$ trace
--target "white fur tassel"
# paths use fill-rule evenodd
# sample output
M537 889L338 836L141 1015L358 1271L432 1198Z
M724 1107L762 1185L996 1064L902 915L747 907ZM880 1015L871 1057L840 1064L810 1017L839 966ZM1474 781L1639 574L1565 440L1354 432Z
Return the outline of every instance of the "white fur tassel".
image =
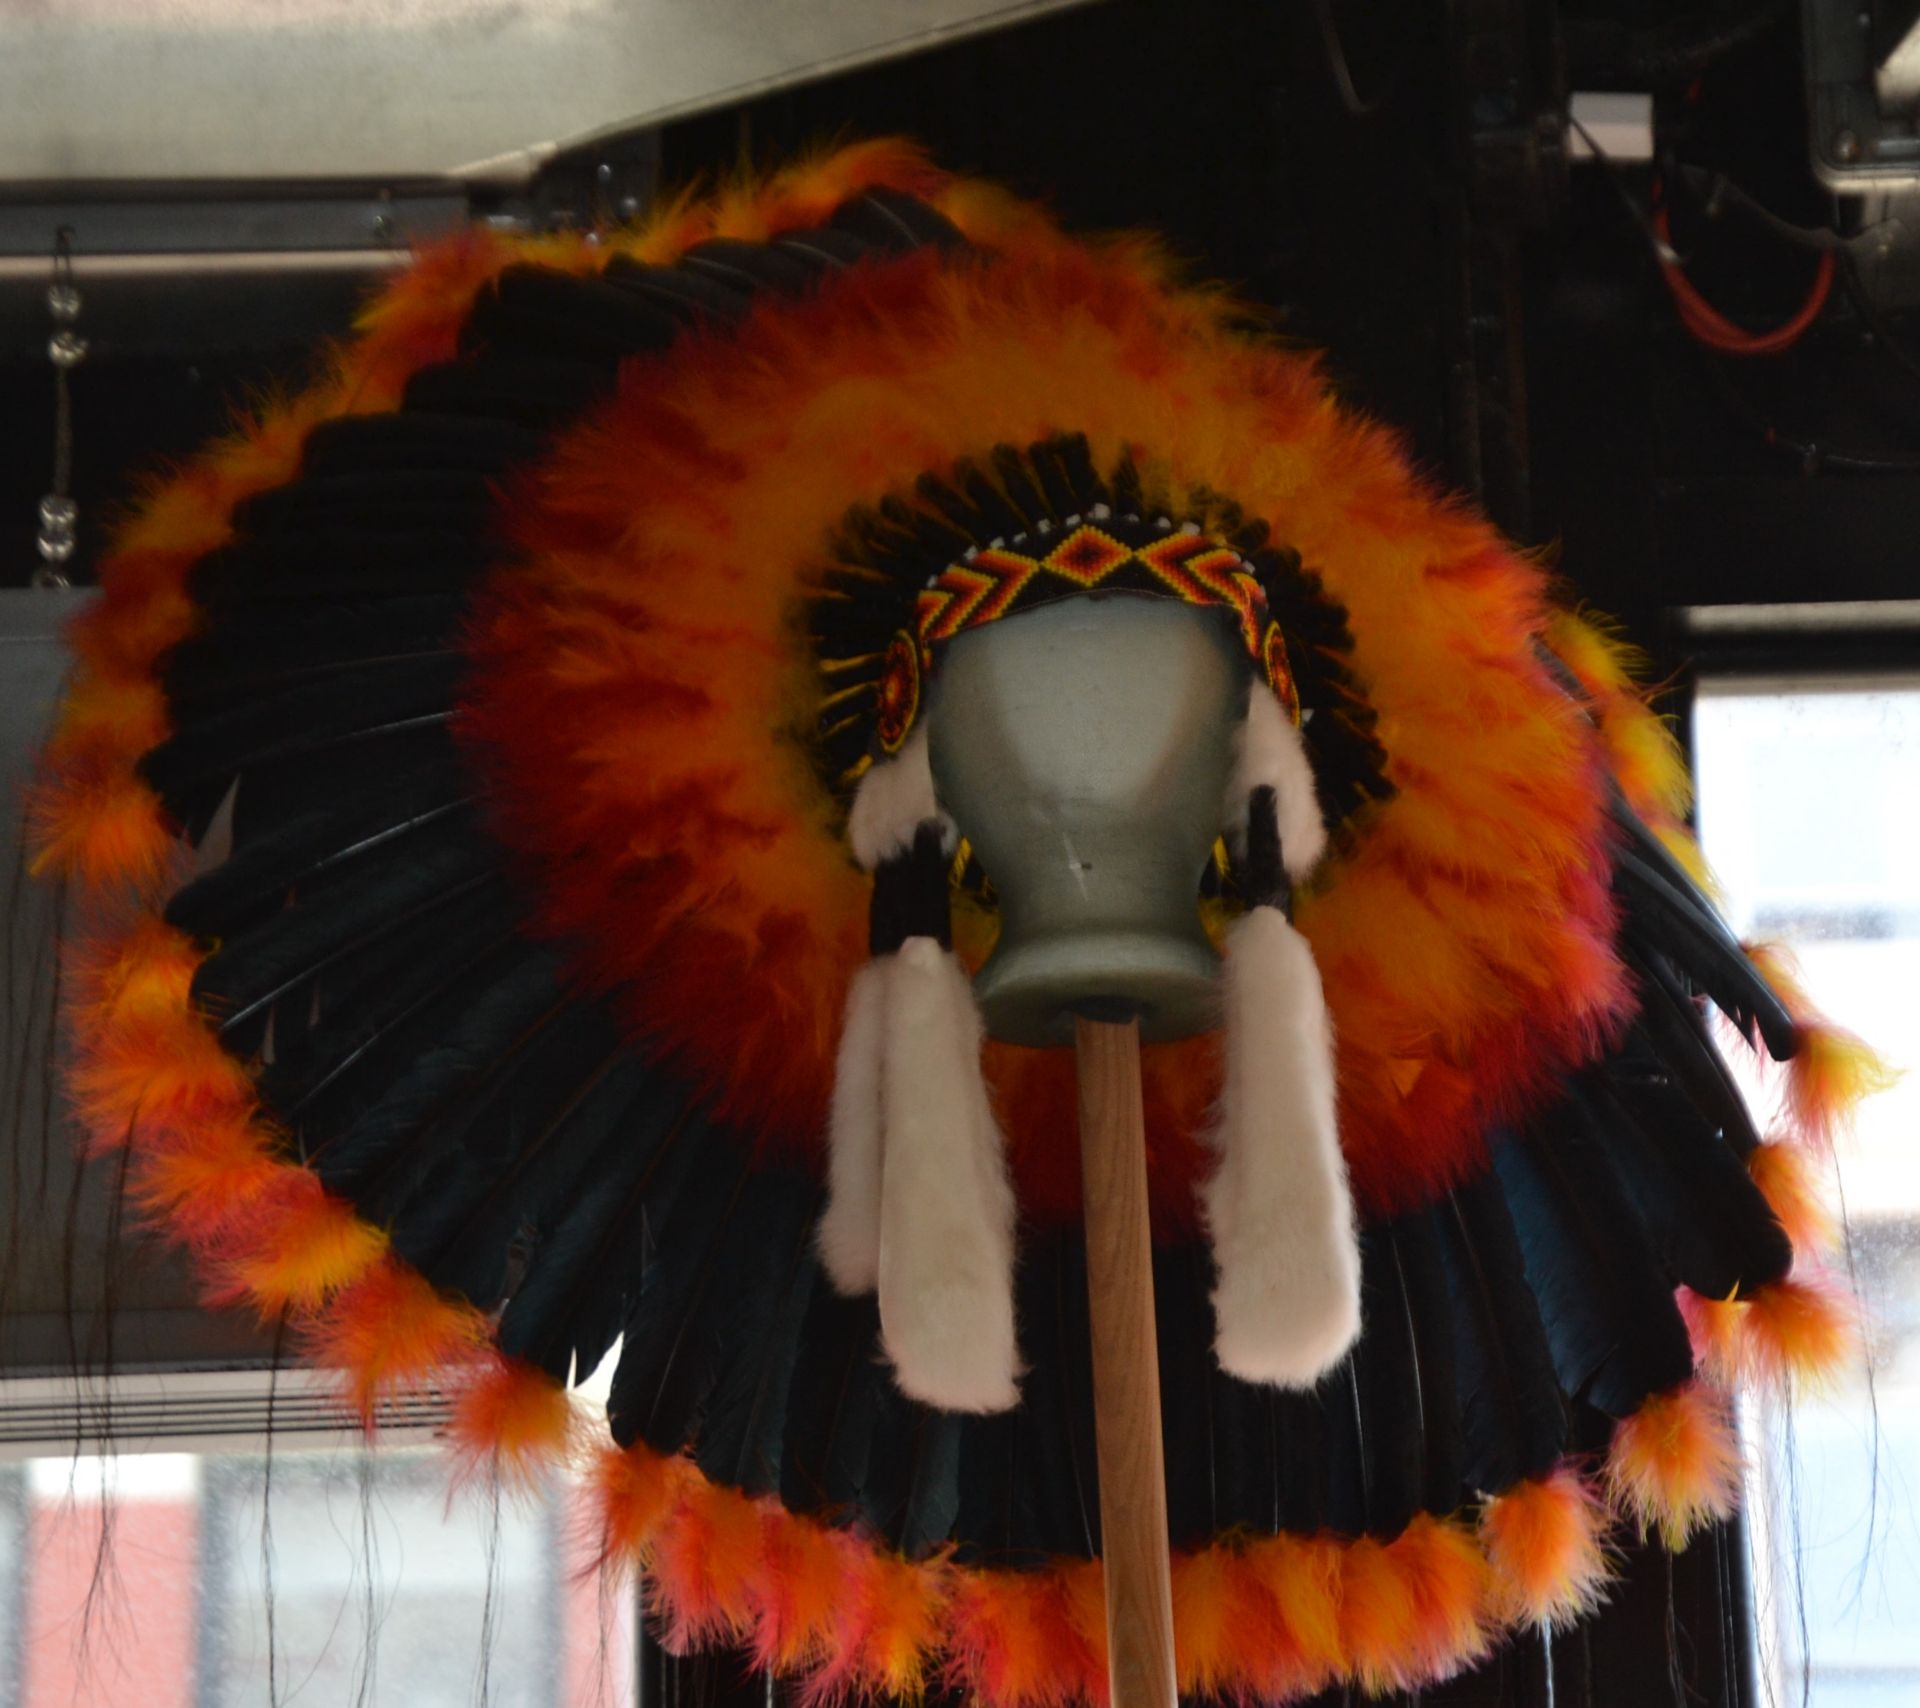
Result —
M818 1250L831 1282L843 1296L853 1297L875 1290L879 1271L882 1161L882 1070L883 1028L893 956L868 961L857 970L848 991L836 1066L828 1136L828 1201L818 1226Z
M1326 850L1327 838L1310 761L1302 736L1267 683L1256 678L1251 685L1247 717L1236 738L1236 755L1224 809L1224 823L1231 846L1238 852L1245 846L1247 802L1258 787L1274 788L1282 857L1288 875L1296 884L1306 881Z
M896 755L873 765L861 780L850 810L847 833L857 861L870 872L888 859L911 850L921 825L931 820L941 823L944 843L951 850L955 840L954 826L936 804L926 720L922 721Z
M905 941L887 978L881 1077L885 1159L880 1182L878 1289L883 1344L904 1393L941 1409L976 1413L1006 1410L1017 1403L1018 1362L1013 1295L1015 1206L1002 1137L993 1116L980 1065L982 1028L967 976L955 956L927 937Z
M1346 1353L1360 1330L1360 1264L1351 1200L1336 1123L1332 1033L1319 974L1309 946L1276 907L1256 907L1228 928L1225 965L1225 1080L1213 1140L1221 1162L1201 1194L1219 1277L1214 1295L1217 1358L1223 1370L1242 1379L1292 1388L1308 1388Z

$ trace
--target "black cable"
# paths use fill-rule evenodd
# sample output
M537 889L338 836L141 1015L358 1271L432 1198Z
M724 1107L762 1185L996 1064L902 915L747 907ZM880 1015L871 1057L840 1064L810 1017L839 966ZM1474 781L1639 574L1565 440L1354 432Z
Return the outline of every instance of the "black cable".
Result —
M1314 0L1313 10L1331 77L1343 107L1350 116L1358 120L1370 118L1380 111L1392 94L1400 78L1399 69L1389 74L1377 91L1365 98L1360 95L1354 81L1351 67L1332 7L1332 0Z
M1903 224L1898 218L1878 221L1856 233L1844 235L1830 227L1812 227L1795 224L1774 213L1724 173L1683 163L1674 165L1673 172L1700 200L1702 212L1710 219L1717 218L1724 207L1735 207L1781 240L1802 248L1848 254L1885 244L1887 228Z
M1765 417L1735 384L1710 349L1697 345L1711 383L1730 412L1771 450L1794 460L1807 475L1830 473L1877 475L1920 475L1920 458L1875 457L1829 448L1786 432ZM1661 264L1677 260L1627 188L1620 165L1605 153L1586 126L1570 114L1567 122L1587 144L1629 216ZM1805 247L1833 247L1843 280L1859 302L1866 294L1857 277L1854 247L1859 238L1881 230L1886 222L1879 222L1851 240L1827 230L1827 243L1808 242ZM1806 240L1821 234L1814 228L1795 227L1778 218L1719 173L1711 179L1730 193L1735 205L1764 215L1767 226L1793 232ZM1920 361L1910 357L1884 329L1884 318L1875 307L1866 317L1882 343L1900 364L1920 378ZM1700 170L1681 167L1682 176Z
M1585 124L1569 111L1567 121L1569 128L1578 134L1587 146L1629 219L1647 242L1657 262L1663 263L1680 259L1670 244L1661 238L1647 211L1640 206L1626 180L1625 171L1621 164L1605 151Z
M1756 434L1767 448L1794 460L1805 474L1838 473L1885 475L1920 475L1920 458L1873 457L1826 448L1811 440L1803 440L1783 430L1766 418L1730 379L1721 361L1703 348L1702 356L1709 378L1730 413Z
M1758 41L1792 14L1791 0L1760 0L1760 4L1735 10L1723 4L1679 16L1653 28L1640 30L1600 19L1569 19L1564 26L1568 58L1582 87L1660 87L1684 84L1723 58Z
M1850 252L1840 257L1842 284L1852 304L1881 348L1893 362L1911 377L1920 380L1920 359L1906 349L1879 306L1872 298L1860 273L1857 257Z

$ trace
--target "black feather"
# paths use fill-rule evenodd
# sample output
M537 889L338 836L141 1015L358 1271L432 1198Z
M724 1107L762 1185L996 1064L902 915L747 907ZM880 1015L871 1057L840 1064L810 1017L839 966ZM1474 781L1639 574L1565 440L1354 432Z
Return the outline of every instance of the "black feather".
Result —
M405 1037L389 1075L347 1117L313 1131L307 1143L307 1159L331 1189L354 1198L367 1214L378 1208L395 1212L408 1193L404 1179L383 1174L396 1152L407 1153L409 1174L431 1168L437 1144L454 1138L428 1132L428 1124L479 1080L494 1077L517 1034L555 1010L563 967L558 949L515 936L495 941L476 925L471 936L492 963L480 979L456 971L462 958L436 955L430 963L436 976L385 981L371 1003L347 1002L315 1038L309 1074L277 1086L272 1104L283 1120L294 1120L325 1091L328 1076L350 1071L353 1053L383 1028L400 1029L410 1005L402 989L442 986L453 973L462 998L435 1016L435 1027L422 1044ZM575 1027L605 1054L607 1049L590 1024ZM504 1093L506 1074L499 1075L492 1090L496 1099Z
M657 312L682 325L708 321L725 326L741 320L750 308L756 291L741 288L736 280L722 279L710 271L682 266L664 267L654 266L615 256L601 275L608 284L637 297Z
M609 1421L617 1441L644 1438L658 1450L672 1453L696 1438L706 1405L758 1313L767 1312L770 1290L789 1267L794 1247L809 1238L819 1196L815 1183L795 1170L777 1167L755 1168L748 1147L737 1145L738 1159L723 1160L717 1135L706 1141L713 1153L703 1161L702 1184L689 1183L673 1201L647 1202L651 1252L623 1329L625 1340L609 1397Z
M1495 1151L1495 1169L1513 1216L1533 1294L1538 1298L1561 1389L1613 1417L1628 1415L1648 1394L1676 1385L1692 1374L1692 1347L1644 1218L1623 1191L1585 1133L1563 1115L1550 1114Z
M1041 1563L1028 1556L1016 1556L1013 1548L1016 1463L1012 1413L967 1418L959 1444L958 1503L952 1531L956 1541L955 1562L967 1566Z
M235 783L229 793L216 798L216 804L230 801L231 845L242 850L288 821L337 810L345 792L339 764L292 761L254 766ZM379 745L377 772L358 768L355 774L360 783L371 783L375 775L408 774L417 777L422 793L444 800L474 786L472 772L459 760L447 724L437 723L432 726L385 736Z
M413 859L382 862L378 872L357 875L357 881L306 897L245 936L222 944L197 970L193 988L196 1005L227 1033L322 971L432 915L460 907L473 911L491 894L495 907L511 905L500 891L500 851L468 837L449 837L431 830L421 836Z
M620 1333L651 1253L652 1233L644 1209L654 1194L670 1203L688 1177L701 1177L700 1163L710 1135L706 1120L686 1108L684 1096L651 1089L633 1113L639 1118L615 1131L560 1217L528 1257L525 1274L500 1317L497 1339L503 1353L530 1361L560 1380L592 1371Z
M1464 1483L1472 1490L1493 1495L1521 1480L1544 1474L1559 1456L1566 1438L1566 1412L1538 1302L1530 1285L1519 1240L1499 1180L1490 1173L1454 1189L1435 1208L1439 1255L1446 1274L1446 1296L1453 1325L1456 1378L1462 1433Z
M1044 490L1026 456L1009 445L1001 444L993 448L990 461L997 486L1018 513L1023 530L1033 531L1044 521L1051 525L1062 514L1053 511L1046 498Z
M1057 1397L1062 1417L1080 1546L1091 1556L1099 1552L1101 1528L1096 1428L1091 1361L1091 1330L1084 1234L1078 1229L1067 1231L1054 1242L1051 1252L1035 1253L1036 1274L1050 1267L1052 1287L1036 1289L1035 1313L1051 1312Z
M909 1559L920 1559L951 1539L959 1502L958 1491L962 1441L969 1420L959 1415L922 1407L916 1420L913 1473L902 1507L885 1532L893 1549Z
M492 507L493 476L489 470L424 468L323 471L307 467L297 479L248 498L233 511L235 537L264 545L292 544L312 536L358 538L394 534L431 533L469 541L483 537Z
M492 288L477 297L460 331L460 346L464 352L479 352L488 364L507 356L571 358L608 369L627 356L665 351L679 334L677 318L639 296L604 281L532 265L510 267L499 274Z
M848 1492L846 1508L869 1533L887 1537L904 1522L915 1482L929 1408L907 1397L888 1373L883 1371L881 1381L868 1391L872 1418L867 1430L867 1456L859 1489Z
M1614 885L1626 908L1622 932L1673 961L1744 1031L1758 1031L1775 1060L1791 1057L1798 1048L1798 1031L1786 1008L1749 959L1714 907L1635 815L1616 811L1615 819L1628 838L1614 853Z
M302 477L352 473L420 470L431 472L463 471L498 474L539 454L545 442L542 435L511 423L415 410L341 417L317 424L304 443Z
M919 198L881 186L853 198L836 213L834 224L872 242L878 248L898 252L926 246L954 249L967 247L966 239L946 217ZM880 222L885 221L897 235L889 237Z
M456 592L365 600L349 600L308 611L290 623L286 609L274 606L220 607L209 612L207 626L173 648L165 659L162 677L176 726L264 692L275 692L297 682L349 672L369 663L443 656L449 651L465 602Z
M1641 1003L1629 1047L1646 1049L1661 1065L1708 1123L1718 1130L1741 1158L1749 1156L1761 1140L1745 1099L1717 1047L1705 1020L1683 989L1676 974L1661 957L1623 936L1618 946L1622 960L1635 975Z
M1331 1461L1323 1384L1310 1392L1269 1390L1271 1426L1278 1472L1278 1527L1301 1534L1313 1534L1332 1526Z
M1219 1531L1272 1531L1278 1495L1278 1468L1274 1460L1271 1388L1240 1381L1224 1373L1216 1362L1211 1369L1209 1409L1213 1433L1214 1503Z
M1176 1546L1189 1546L1211 1537L1217 1531L1211 1400L1213 1322L1210 1295L1211 1274L1200 1246L1157 1247L1152 1257L1169 1527Z
M814 1188L807 1217L763 1299L738 1323L738 1339L709 1401L695 1445L695 1458L708 1477L753 1495L778 1492L789 1390L803 1347L804 1324L815 1288L829 1286L814 1249L814 1225L821 1194Z
M374 1204L394 1198L394 1248L438 1284L489 1308L517 1285L567 1221L579 1196L594 1189L608 1162L618 1174L632 1162L628 1133L664 1130L684 1111L684 1093L624 1047L590 1035L587 1042L609 1052L592 1065L563 1024L543 1035L548 1048L524 1051L520 1071L475 1081L473 1095L421 1131L442 1162L415 1187L384 1173L365 1193ZM536 1336L542 1326L522 1307L527 1333ZM441 1122L454 1130L442 1143Z
M845 269L871 257L874 253L873 246L853 234L828 227L814 227L803 230L784 232L774 240L770 246L825 274Z
M1414 1344L1421 1397L1425 1460L1419 1504L1431 1513L1446 1514L1456 1509L1462 1500L1464 1447L1452 1312L1434 1211L1429 1208L1397 1218L1388 1226Z
M362 764L376 764L379 738L396 730L447 723L455 685L467 669L463 659L448 657L390 665L364 664L341 677L295 683L279 692L180 727L170 740L149 751L140 762L141 775L176 813L179 803L202 791L224 792L232 779L254 766L304 759L351 747Z
M1019 1463L1029 1488L1021 1507L1031 1514L1033 1529L1015 1535L1014 1546L1046 1554L1090 1556L1095 1532L1090 1514L1098 1505L1097 1480L1084 1481L1070 1402L1070 1364L1089 1357L1086 1341L1070 1344L1062 1337L1063 1317L1059 1295L1063 1247L1080 1244L1077 1231L1062 1231L1050 1245L1022 1253L1017 1298L1023 1352L1029 1365L1021 1386Z
M525 959L527 946L511 918L503 928L498 911L483 907L456 922L420 921L412 932L396 933L352 967L350 983L341 964L275 1010L276 1054L257 1077L263 1098L309 1154L378 1097L474 1007L490 984L511 977ZM287 1048L297 1027L298 1051Z
M687 270L701 272L742 292L773 291L796 296L810 289L821 275L818 267L769 245L725 238L707 240L684 253L679 264Z
M474 804L472 794L460 790L458 779L438 765L379 774L340 798L335 808L312 811L240 840L227 860L176 892L166 905L166 919L177 928L202 938L228 938L259 922L264 912L282 905L290 894L342 866L396 854L408 838L445 825L451 816Z
M1419 1363L1412 1311L1390 1223L1380 1222L1362 1230L1362 1318L1366 1328L1351 1357L1364 1423L1368 1533L1386 1540L1398 1535L1421 1507L1428 1453L1426 1413L1429 1401Z
M909 252L921 243L913 229L891 205L872 194L852 197L836 210L830 222L833 229L851 236L867 245L877 255L894 255Z
M1347 1537L1372 1533L1373 1505L1368 1448L1370 1428L1358 1382L1354 1358L1351 1352L1314 1390L1325 1432L1327 1493L1325 1525L1336 1533Z
M587 360L555 354L537 357L491 353L483 360L455 360L422 369L408 380L403 396L403 410L438 415L475 417L533 430L553 428L578 416L611 391L616 369L612 360Z
M1670 1277L1707 1297L1720 1298L1784 1277L1793 1262L1792 1245L1738 1157L1683 1096L1662 1080L1645 1079L1623 1085L1612 1072L1584 1074L1569 1090L1569 1105L1644 1216Z
M358 529L348 524L266 539L242 538L199 559L188 576L195 602L214 612L276 610L284 621L301 621L307 613L348 600L387 601L464 592L493 561L493 546L480 530L484 519L477 516L458 529Z
M859 1510L865 1484L879 1385L892 1383L880 1357L877 1301L871 1294L845 1299L828 1287L817 1287L810 1300L802 1336L802 1350L791 1389L781 1479L781 1499L793 1511L839 1519Z

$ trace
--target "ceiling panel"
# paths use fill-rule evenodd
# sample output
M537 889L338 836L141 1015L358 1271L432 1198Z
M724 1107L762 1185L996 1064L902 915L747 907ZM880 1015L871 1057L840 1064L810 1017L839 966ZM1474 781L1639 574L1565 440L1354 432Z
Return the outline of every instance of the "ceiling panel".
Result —
M0 180L389 177L477 171L516 176L557 148L1064 8L1080 0L595 0L10 0L0 8Z

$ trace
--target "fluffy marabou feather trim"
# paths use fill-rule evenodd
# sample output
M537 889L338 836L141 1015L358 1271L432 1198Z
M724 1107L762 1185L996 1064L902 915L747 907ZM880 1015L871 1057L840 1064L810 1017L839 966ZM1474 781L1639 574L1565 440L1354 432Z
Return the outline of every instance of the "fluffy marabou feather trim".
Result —
M1501 1610L1516 1622L1567 1625L1593 1612L1604 1599L1613 1572L1603 1542L1608 1520L1599 1496L1572 1467L1564 1465L1545 1478L1523 1482L1484 1504L1479 1531L1493 1569Z
M860 865L870 872L888 859L911 852L920 826L932 820L941 826L943 845L950 851L956 845L957 830L937 804L930 762L929 733L924 718L896 755L873 765L862 778L850 809L847 836Z
M1815 1254L1833 1249L1839 1237L1839 1225L1819 1171L1818 1152L1775 1136L1755 1148L1747 1160L1748 1173L1797 1251Z
M1309 756L1301 735L1268 685L1255 679L1250 686L1247 714L1235 737L1235 761L1229 782L1223 821L1230 845L1237 853L1244 848L1248 803L1255 791L1263 787L1274 789L1283 865L1295 884L1306 882L1326 851L1327 833Z
M1214 1297L1217 1357L1225 1370L1245 1380L1308 1388L1349 1349L1360 1330L1360 1266L1353 1212L1337 1128L1332 1035L1312 949L1275 907L1252 909L1228 929L1224 975L1226 1064L1221 1102L1211 1139L1220 1163L1202 1193L1218 1276Z
M1107 1667L1100 1562L1061 1560L1021 1572L961 1567L945 1556L908 1563L855 1532L836 1530L709 1483L691 1462L639 1447L603 1455L597 1474L605 1560L645 1572L668 1629L741 1643L762 1662L797 1674L810 1695L910 1695L942 1682L989 1708L1068 1708L1107 1700ZM1416 1688L1448 1677L1489 1650L1505 1630L1591 1611L1607 1577L1601 1508L1569 1463L1483 1508L1479 1523L1419 1516L1391 1542L1323 1536L1240 1537L1174 1556L1175 1670L1181 1695L1292 1702L1344 1681L1375 1691Z
M1778 944L1746 944L1746 955L1789 1010L1798 1034L1798 1047L1784 1067L1783 1117L1788 1136L1823 1150L1830 1147L1836 1137L1850 1129L1857 1107L1866 1098L1891 1088L1900 1075L1857 1036L1826 1019L1813 1005L1802 986L1799 968L1789 950Z
M829 1277L841 1294L851 1297L875 1290L879 1275L883 1141L882 1063L891 956L874 959L857 971L849 988L841 1035L827 1139L828 1197L818 1228L818 1248Z
M981 1072L982 1027L966 974L955 956L928 937L913 937L902 945L885 977L881 1048L881 1152L878 1288L882 1341L902 1391L940 1409L996 1413L1018 1404L1013 1292L1015 1204L1000 1133Z
M1838 1280L1814 1264L1797 1260L1793 1274L1734 1299L1710 1299L1681 1288L1677 1296L1695 1348L1697 1368L1718 1383L1784 1386L1790 1382L1818 1388L1834 1380L1856 1356L1861 1345L1858 1302Z
M1615 1510L1644 1533L1655 1532L1670 1551L1679 1551L1702 1526L1731 1514L1737 1505L1742 1473L1741 1455L1727 1395L1703 1382L1694 1381L1648 1399L1639 1410L1616 1425L1604 1468L1608 1497Z
M1684 828L1692 793L1684 753L1670 721L1654 713L1638 683L1647 673L1649 661L1644 653L1625 641L1611 621L1589 610L1576 613L1562 609L1548 614L1542 638L1576 681L1597 724L1610 770L1636 814L1664 837L1676 831L1682 860L1705 875Z

